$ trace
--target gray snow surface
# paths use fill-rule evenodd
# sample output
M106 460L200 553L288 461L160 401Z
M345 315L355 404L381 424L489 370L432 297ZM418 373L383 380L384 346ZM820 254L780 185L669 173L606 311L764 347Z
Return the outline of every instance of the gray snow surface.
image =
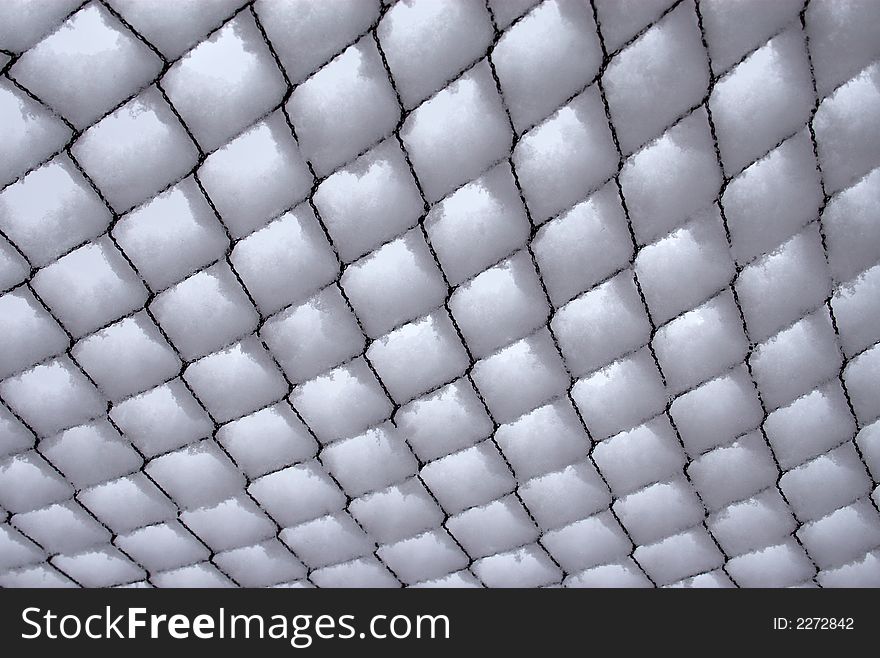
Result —
M232 586L634 586L880 586L880 2L874 0L197 0L8 0L0 12L0 586Z

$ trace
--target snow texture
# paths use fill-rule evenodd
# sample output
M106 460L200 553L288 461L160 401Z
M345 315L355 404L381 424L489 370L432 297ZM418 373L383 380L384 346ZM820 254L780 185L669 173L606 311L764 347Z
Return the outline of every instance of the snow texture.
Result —
M880 3L873 0L255 0L10 0L0 3L0 586L637 587L879 586L880 570Z

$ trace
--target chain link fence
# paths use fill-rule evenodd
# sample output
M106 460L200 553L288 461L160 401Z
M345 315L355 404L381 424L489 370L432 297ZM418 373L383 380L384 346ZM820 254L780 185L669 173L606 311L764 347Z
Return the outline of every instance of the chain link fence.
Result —
M218 2L168 5L112 1L10 3L0 35L5 146L0 212L3 259L0 503L4 516L0 577L2 586L553 586L832 586L880 583L878 334L880 144L874 127L880 111L876 2L553 2Z

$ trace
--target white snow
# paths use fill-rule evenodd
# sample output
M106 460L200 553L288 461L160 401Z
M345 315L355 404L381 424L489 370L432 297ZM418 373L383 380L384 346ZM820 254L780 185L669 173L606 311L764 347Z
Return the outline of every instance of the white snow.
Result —
M77 338L143 306L147 298L147 292L141 280L112 242L105 237L79 248L39 271L33 278L33 288L66 328Z
M721 75L753 50L758 48L789 23L798 22L798 15L804 5L798 0L776 0L772 3L761 0L739 0L735 2L724 0L701 0L700 7L713 68L716 75Z
M692 221L663 238L639 251L634 268L652 318L657 325L666 322L682 312L694 307L724 288L733 278L735 273L719 212L715 206L708 211L698 214Z
M296 130L302 152L313 166L319 176L327 175L392 132L396 125L401 111L374 42L368 35L352 45L300 85L295 88L286 106ZM334 111L327 113L327 107L332 107Z
M716 127L719 145L727 174L734 175L763 155L781 139L802 127L808 121L815 101L803 36L800 29L792 28L767 42L716 84L709 102ZM752 119L756 116L760 116L759 122Z
M223 229L192 177L187 178L124 216L113 226L112 235L136 267L139 273L153 290L160 291L178 282L193 272L214 262L224 254L228 246L228 240Z
M852 443L847 442L841 446L784 474L779 481L779 486L800 521L813 520L824 516L854 500L870 492L871 482L865 469L856 452Z
M655 544L638 546L635 550L633 556L659 586L670 584L680 579L719 567L724 561L723 556L706 531L700 526L667 538Z
M111 221L111 214L65 154L60 155L0 192L0 227L33 265L39 267L51 263L54 259L104 231Z
M183 512L180 516L181 520L205 543L214 551L223 551L241 547L265 540L275 535L276 531L275 526L266 515L250 498L242 493L212 506Z
M470 0L202 1L119 0L31 3L10 0L0 7L0 489L0 587L637 587L868 586L880 583L880 388L880 258L878 113L877 8L867 0L736 0Z
M2 550L0 561L0 569L6 570L15 568L41 561L45 556L44 552L29 540L10 526L3 526L0 530L0 546Z
M509 345L491 356L477 362L473 369L473 378L495 420L499 422L507 422L542 405L565 392L569 385L569 379L560 356L553 343L549 333L546 329L541 329L534 334Z
M805 317L756 348L750 358L754 376L769 410L786 404L814 386L827 380L839 370L841 358L828 312L823 308Z
M769 546L786 538L798 526L787 504L774 486L751 497L733 503L708 517L707 526L724 550L732 557Z
M860 499L852 504L837 510L820 521L804 525L798 532L808 550L820 566L825 568L839 566L854 559L862 557L880 541L880 522L872 505L866 499Z
M69 346L69 340L63 330L47 311L42 307L27 287L20 287L0 297L0 332L4 337L0 349L0 376L7 377L29 367L32 364L63 352Z
M389 572L385 566L372 556L370 556L313 571L310 577L319 587L336 588L356 587L361 588L395 588L400 587L399 581Z
M267 510L278 523L286 527L294 526L345 507L345 495L331 479L324 468L317 461L310 461L269 474L254 481L248 488L249 493Z
M699 307L682 315L658 330L653 343L656 355L669 387L676 392L691 388L721 373L746 359L749 344L738 322L739 316L732 294L725 291Z
M85 587L105 587L135 581L147 575L142 569L133 563L117 549L110 545L74 555L59 555L52 558L52 563L60 567L64 572L68 573Z
M493 425L469 380L461 378L426 396L416 399L401 407L395 415L395 423L407 438L415 454L424 461L435 459L469 446L491 434Z
M453 588L472 589L482 587L481 583L476 579L470 571L465 570L461 570L436 579L421 582L410 585L413 588Z
M817 167L808 131L802 130L731 181L722 198L731 238L732 252L737 261L744 263L771 251L794 234L802 227L817 217L822 198Z
M175 380L117 404L112 408L109 415L136 447L148 457L181 447L210 434L212 429L211 420L180 379Z
M665 234L684 222L691 215L707 206L717 195L722 181L713 147L713 143L705 111L701 109L692 113L638 153L628 159L620 174L620 180L636 239L643 245Z
M401 433L391 423L385 423L358 436L340 441L324 448L321 454L322 461L329 471L350 495L356 496L385 487L417 472L417 461L407 446Z
M490 587L536 587L549 584L559 580L562 574L560 570L540 547L533 544L510 553L495 555L483 559L474 564L473 568L475 573Z
M857 418L863 424L874 421L880 414L880 394L876 385L876 377L877 369L880 364L880 348L876 345L869 350L865 351L847 365L844 374L844 379L854 407Z
M855 438L855 442L859 447L871 474L875 479L880 469L880 423L875 421L858 432Z
M818 0L810 3L804 16L810 41L810 48L819 96L824 97L836 87L857 74L864 64L878 58L880 50L874 29L880 19L880 8L868 0Z
M659 417L628 431L619 434L598 444L594 449L593 456L598 467L607 480L613 494L618 497L637 490L647 484L668 479L680 473L686 461L669 421L664 417Z
M245 481L244 477L213 440L205 441L153 459L146 466L144 470L181 508L199 507L220 501L242 489Z
M880 267L874 266L848 285L841 286L835 293L832 302L843 351L850 357L880 341L880 278Z
M750 336L755 341L762 340L801 317L809 311L822 304L831 292L831 283L817 225L812 224L776 250L762 257L742 270L736 282L738 298L744 313Z
M676 398L670 408L670 412L688 453L695 456L718 445L723 445L738 436L758 426L763 418L763 413L755 387L744 365L740 365Z
M28 0L11 0L0 5L0 48L7 49L14 53L25 51L39 41L43 36L55 30L57 26L68 14L76 9L80 4L79 0L59 0L52 2L34 4Z
M152 578L159 587L178 588L224 588L233 586L230 580L222 574L211 563L204 562L197 564L155 574Z
M73 494L73 488L34 450L5 459L0 464L0 505L14 513L28 512L49 504L65 500Z
M560 306L580 293L592 288L627 265L632 257L633 251L616 185L609 183L587 199L541 227L532 243L532 248L539 266L542 279L554 305Z
M745 499L775 485L779 473L771 453L759 432L753 432L740 438L728 446L718 448L707 453L694 460L689 466L687 472L702 500L710 510L716 510L736 501Z
M682 476L673 480L652 484L638 491L622 497L614 502L613 509L635 543L640 546L650 544L700 523L703 516L703 508L692 487Z
M291 211L236 244L230 257L230 261L264 315L273 313L290 304L304 301L337 276L338 266L336 259L308 204L301 204Z
M5 185L12 182L36 165L42 162L66 144L72 134L70 129L52 115L51 111L36 102L10 83L6 81L0 81L0 163L0 185Z
M452 3L429 0L408 0L393 5L382 17L376 32L404 106L410 109L444 86L467 66L481 57L493 39L493 30L485 4L479 0L462 0ZM424 55L428 52L433 53L429 58Z
M176 59L239 8L246 0L177 0L171 4L161 0L109 0L109 4L118 12L143 36L170 60Z
M880 137L868 126L875 125L880 112L880 64L875 63L838 89L821 103L816 113L813 123L817 139L819 155L825 179L826 190L830 194L856 182L880 163Z
M447 529L460 543L471 557L479 558L520 546L537 538L538 530L528 516L526 511L512 494L483 506L472 508L450 518L446 524Z
M152 571L163 571L209 558L209 550L203 545L176 520L145 527L116 537L115 543L123 550Z
M317 568L341 562L369 554L373 547L367 536L357 525L350 516L344 513L332 514L300 525L293 528L285 528L280 535L280 539L294 550L309 568Z
M597 286L563 306L553 317L551 324L569 368L576 377L588 374L610 363L616 359L646 344L650 337L651 327L635 285L631 269L626 271Z
M28 588L73 588L78 587L74 582L54 569L47 565L37 565L35 566L6 572L0 576L0 583L5 587Z
M431 244L451 286L457 286L523 245L528 237L530 226L508 163L504 162L462 187L432 207L424 221Z
M602 77L612 120L615 126L623 153L628 155L672 124L691 108L699 104L706 91L709 76L708 63L701 42L697 19L692 2L687 1L668 14L611 61Z
M576 382L571 392L589 430L597 440L637 426L663 410L667 401L667 395L658 371L647 348L642 349L617 361L587 377Z
M602 32L608 51L613 52L619 49L628 41L634 37L641 31L659 19L662 13L675 3L671 0L596 0L595 5Z
M414 225L423 211L423 202L399 144L391 137L321 182L313 199L342 261L350 262L364 255Z
M166 72L159 83L204 152L213 151L281 102L285 89L283 77L259 31L250 12L242 12L203 42L190 51ZM206 106L211 108L210 112L203 111Z
M493 50L492 57L514 125L520 134L549 115L568 98L589 83L599 70L602 54L590 7L574 0L551 0L540 4L503 35Z
M505 29L514 21L524 14L534 5L538 4L538 0L487 0L487 5L490 9L495 23L499 29Z
M22 452L33 446L35 442L33 433L24 426L19 419L15 417L9 409L4 405L0 405L0 457L4 457Z
M114 402L151 388L177 375L181 367L181 362L153 322L145 312L139 312L77 342L73 347L71 354L106 395Z
M442 508L448 513L453 514L467 508L484 504L501 497L514 489L516 482L498 450L491 442L487 440L475 446L434 461L422 468L420 475L427 486L434 494Z
M328 443L339 438L354 436L372 425L389 417L394 408L375 376L363 358L357 358L350 363L328 372L295 388L290 398L291 402L321 442Z
M89 3L69 18L59 29L22 55L10 69L11 76L71 123L78 129L86 127L135 93L157 76L162 66L161 60L100 3Z
M216 434L216 439L230 454L245 474L253 478L314 455L317 450L317 444L301 421L296 416L286 403L280 403L263 409L221 427Z
M248 337L219 352L209 355L189 365L183 373L183 377L214 418L220 423L244 416L284 397L289 387L264 346L254 337Z
M85 131L70 150L88 175L97 185L115 211L123 212L143 202L169 184L180 180L197 162L197 149L156 87L149 88Z
M458 287L449 300L449 308L472 354L477 358L485 356L497 349L529 334L546 323L550 311L534 265L527 251L518 251L514 255L480 274L470 281Z
M542 543L564 569L571 573L624 558L629 554L632 544L620 526L610 513L606 512L576 522L565 527L546 533L542 539Z
M172 502L148 479L140 473L115 480L78 492L78 501L115 533L124 533L149 524L166 520L174 516L175 508Z
M90 486L134 472L142 465L143 461L130 444L105 418L64 431L59 434L41 441L40 451L74 486L81 488Z
M848 281L875 264L880 250L880 224L878 212L880 205L880 168L874 170L859 183L832 198L825 209L822 219L826 235L828 258L832 274L837 281Z
M861 558L858 558L852 562L833 569L822 571L817 575L817 579L825 588L844 587L865 587L877 587L880 582L878 575L880 568L877 551L870 551Z
M574 463L586 456L590 446L590 442L570 402L564 398L534 410L511 423L499 426L494 437L520 481L539 476Z
M0 383L0 395L12 410L16 411L39 436L46 436L93 419L106 413L106 400L95 387L67 357L63 355L45 362Z
M419 581L442 576L467 566L469 561L467 557L444 530L437 530L394 544L385 545L378 549L378 555L398 576L405 584L412 584Z
M228 265L223 261L195 274L157 295L149 305L150 310L183 358L189 360L205 355L230 343L237 338L247 334L256 328L258 319L257 313Z
M291 0L287 2L277 2L273 0L258 0L253 6L292 83L296 85L326 63L364 32L379 18L380 0L336 0L332 3L316 3L311 0Z
M243 587L264 587L303 577L308 573L306 569L280 541L273 539L256 545L237 549L219 554L214 557L214 562Z
M403 326L371 344L365 354L373 364L386 387L396 402L400 403L408 401L442 384L448 383L463 373L468 368L468 357L456 333L448 314L444 312L437 312Z
M375 338L406 322L422 316L442 305L446 295L446 286L421 232L415 228L397 239L380 247L361 260L346 267L340 280L341 286L368 337Z
M359 327L355 316L346 303L338 287L332 284L300 305L286 309L268 320L261 328L259 333L290 380L297 383L306 381L330 368L363 352L366 340Z
M545 121L526 133L513 150L513 160L534 223L539 224L583 200L613 174L618 160L599 93L595 84L558 110Z
M549 473L533 479L520 486L518 493L537 521L543 529L558 528L568 523L588 517L599 511L607 508L611 502L611 496L598 471L587 461L581 461L567 466L562 470ZM549 534L545 534L545 538L549 538ZM556 551L551 547L551 553Z
M276 111L209 156L198 170L198 176L224 224L236 239L247 235L306 197L312 185L312 178L281 111Z
M437 526L444 520L444 513L418 478L414 476L400 484L355 499L349 504L349 509L354 518L379 542L390 544Z
M407 117L401 130L401 136L428 201L436 202L465 183L477 177L509 152L512 140L510 127L488 63L484 59L418 108Z
M29 266L27 262L8 240L0 236L0 290L10 290L17 285L26 279L29 273Z
M565 583L566 587L581 588L637 588L652 587L651 583L644 574L630 558L622 558L621 561L595 567L569 577Z

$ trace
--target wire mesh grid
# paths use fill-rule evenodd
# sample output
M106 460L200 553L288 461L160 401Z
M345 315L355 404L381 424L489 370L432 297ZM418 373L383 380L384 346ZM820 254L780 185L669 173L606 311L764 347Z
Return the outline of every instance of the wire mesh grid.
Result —
M267 219L255 231L273 222L306 203L333 254L336 274L332 281L267 312L251 288L254 282L241 275L233 257L235 247L255 232L232 229L201 175L210 155L165 88L165 75L191 52L171 60L129 22L121 5L99 4L162 61L161 70L145 84L81 129L63 117L13 75L20 53L9 52L2 79L43 107L70 129L70 137L61 147L29 172L61 156L66 157L106 208L112 219L101 234L88 238L53 257L54 263L84 247L106 239L135 273L148 293L143 303L123 314L115 314L86 334L95 336L124 319L144 313L179 360L179 369L172 376L150 383L149 389L180 383L210 420L212 431L188 445L155 452L138 447L135 442L126 442L138 454L140 467L108 479L130 479L133 475L147 480L171 506L165 518L147 523L145 528L176 522L202 549L162 570L121 540L144 528L122 528L83 494L101 484L80 486L72 482L64 464L53 464L53 457L43 449L49 435L34 427L30 409L10 400L8 387L0 391L5 408L32 437L32 444L7 457L0 478L7 476L12 487L13 466L25 456L40 460L41 477L69 482L70 489L48 501L39 498L9 504L4 494L5 526L10 546L27 544L34 549L14 563L18 554L6 548L11 557L4 585L35 581L26 578L43 578L46 584L117 585L143 582L149 585L178 585L196 568L205 580L196 582L236 585L279 584L290 580L309 585L369 584L408 586L422 582L471 584L484 586L504 585L648 584L653 585L707 582L732 586L774 583L823 585L822 569L836 569L847 564L866 564L866 572L877 567L870 560L879 542L872 537L880 523L876 501L877 482L857 436L875 419L858 413L850 393L847 372L852 363L875 349L876 337L854 353L843 350L834 296L849 282L833 280L831 292L821 302L786 319L770 336L755 336L738 284L743 274L779 245L748 259L734 258L732 276L678 310L657 313L643 287L651 274L640 266L640 254L678 234L694 220L694 212L678 217L656 237L640 238L630 211L627 185L623 179L633 160L691 116L705 116L720 181L711 209L717 210L727 247L733 253L735 237L732 235L724 195L749 167L767 158L806 129L822 195L817 214L797 231L817 230L826 267L830 265L827 230L823 217L830 201L844 192L827 190L814 121L822 104L850 81L841 81L830 93L819 95L808 28L810 2L721 72L714 67L705 23L705 3L679 0L658 11L656 16L614 49L607 45L602 16L594 1L585 5L600 48L602 61L587 83L569 91L567 98L537 121L517 123L496 64L498 42L535 14L535 7L525 8L513 21L496 20L493 3L485 5L493 36L484 50L464 67L457 67L445 82L417 104L405 102L380 34L380 27L396 9L394 4L381 6L367 27L348 40L300 82L292 80L268 34L260 3L246 2L222 19L199 42L211 41L231 20L252 19L285 85L284 97L224 142L224 145L279 111L289 132L299 144L303 129L290 111L291 97L347 50L362 43L374 45L400 114L390 133L387 132L338 165L318 167L307 157L304 159L311 179L307 197ZM158 317L153 302L185 276L177 277L176 283L159 289L140 273L138 265L120 242L114 228L132 210L113 203L72 149L90 128L155 87L198 152L195 164L184 174L138 202L138 207L190 177L223 230L228 244L225 254L199 267L199 272L217 266L227 267L259 318L256 328L236 335L210 353L224 354L252 335L284 381L283 393L270 401L261 400L258 408L248 408L244 413L218 414L216 406L204 401L204 388L189 382L189 367L206 356L194 358L163 327L165 317ZM344 359L338 359L317 376L363 363L376 381L387 404L385 415L358 431L329 439L313 428L297 395L308 382L290 375L264 332L266 324L323 291L337 291L363 336L363 347ZM750 157L748 166L725 166L715 119L713 91L741 65L785 32L802 34L814 100L806 121L767 144L758 157ZM621 55L657 32L672 16L685 16L697 24L708 81L700 99L637 146L621 146L619 122L608 92L609 69ZM420 172L410 153L413 143L405 138L408 122L447 88L482 67L488 67L510 136L510 148L502 158L483 164L480 175L457 183L441 195L425 191L425 169ZM849 498L834 501L833 509L813 515L802 500L791 497L804 495L784 485L783 475L804 465L791 466L776 455L780 445L770 439L766 425L774 412L827 385L840 386L852 429L844 438L824 447L811 460L819 460L842 447L851 446L864 473L859 475L865 481ZM416 221L379 243L353 264L353 259L342 254L324 215L327 213L315 199L328 180L383 143L391 143L403 154L408 176L416 187L422 208ZM612 173L593 184L574 203L566 202L564 210L537 218L521 178L523 142L586 94L598 94L616 157ZM516 192L529 223L528 237L499 258L480 264L479 274L449 276L449 263L442 262L428 226L431 211L453 194L499 166L509 168ZM631 256L562 304L550 291L543 271L548 263L535 252L541 233L579 204L589 202L601 190L610 190L621 204ZM441 306L420 310L418 318L408 317L384 327L380 336L364 324L364 308L352 300L344 276L349 269L410 234L421 237L446 289ZM208 438L239 475L244 486L236 495L270 523L270 527L228 546L192 521L192 507L149 467L152 462L188 449ZM456 293L474 284L483 272L506 265L518 253L532 266L548 313L539 324L487 351L473 349L453 303ZM649 337L587 371L572 366L573 354L559 337L558 312L621 276L630 276L640 302L640 312L649 325ZM736 331L742 330L747 350L731 363L724 362L711 373L702 373L694 381L668 381L668 364L658 352L658 340L683 318L691 318L708 304L727 295L734 301ZM753 371L756 356L766 344L811 317L828 317L835 336L837 363L830 377L805 382L789 402L767 402L760 377ZM431 315L448 319L461 350L466 354L467 365L409 394L403 394L385 381L389 378L375 362L375 344L386 344L388 336ZM491 423L491 432L447 454L422 458L426 452L412 445L407 429L399 423L402 410L438 394L457 381L473 390L483 414ZM712 382L743 371L762 412L759 421L721 438L715 444L696 450L680 432L676 402ZM611 378L608 368L645 355L661 381L665 397L663 407L641 415L637 410L628 421L605 432L591 427L590 409L576 393L579 381ZM220 429L264 409L282 406L310 432L312 453L256 473L240 464L241 458L217 437ZM539 469L534 477L510 453L514 448L499 441L499 431L535 413L536 410L557 403L574 413L583 442L582 453L561 468ZM560 365L566 384L549 397L540 396L514 413L500 412L485 394L486 378L475 376L476 369L514 344L528 344L533 358L546 370L548 357ZM772 462L774 478L745 488L720 504L706 497L712 483L694 480L693 464L713 451L736 448L744 436L756 433ZM667 423L681 456L678 472L650 472L632 487L619 485L610 460L596 457L609 444L654 421ZM287 523L251 484L294 467L314 464L342 495L345 504L327 511L316 501L312 512L299 523ZM567 518L559 523L535 508L539 502L522 494L531 482L586 462L604 487L605 503L582 517ZM439 512L437 516L425 513L426 523L390 540L352 509L353 502L415 482ZM64 356L76 371L106 400L114 399L80 361L74 348L85 336L66 327L64 320L33 284L34 278L47 263L36 263L3 225L2 236L27 263L30 273L5 292L27 292L65 333L67 347L7 374L5 384ZM55 550L49 541L45 546L20 520L35 508L72 504L105 531L74 551ZM495 456L506 471L505 478L491 473L490 459L483 466L486 477L509 482L486 501L479 494L457 496L466 502L449 503L447 489L481 489L480 482L457 479L452 471L444 478L422 476L427 466L465 452L478 443ZM871 530L843 529L855 537L855 554L841 562L816 553L804 531L859 503L859 514L874 516L863 523ZM738 548L725 532L719 532L719 519L723 520L731 508L754 501L769 492L778 494L795 523L790 528L781 516L758 521L758 530L746 526L744 531L762 536L754 546ZM353 452L329 461L326 456L375 427L389 427L394 439L374 438L377 446L385 440L406 451L413 464L401 478L389 464L399 457L395 454L370 461L370 455ZM676 483L700 508L695 516L683 502L679 508L659 497L653 509L648 505L641 514L668 515L659 531L645 529L646 519L639 516L637 495ZM500 501L521 515L512 514L493 525L493 517L477 522L489 539L481 543L457 520L476 511L496 509ZM352 485L340 460L365 460L363 467L376 474L380 485ZM297 540L296 526L312 526L318 518L333 518L340 528L338 537L329 529L310 541ZM223 559L224 554L262 546L263 555L275 566L254 577L260 553L247 553L255 562L251 565ZM624 537L627 547L606 552L591 547L610 541L600 530L583 522L595 519L611 533ZM106 410L77 426L104 419L119 435L126 438L126 427L120 426L112 411L124 401L106 401ZM785 546L786 557L770 563L770 575L762 575L761 555L767 556L773 549ZM343 552L326 562L320 553L333 554L334 544L357 544L352 554ZM548 336L552 356L535 356L537 342ZM437 552L423 551L416 539L429 535ZM566 540L564 530L576 527L593 528ZM106 563L80 559L104 551ZM506 529L526 517L529 530ZM529 377L533 372L508 370L510 378ZM336 572L342 574L340 581L326 575L342 565L350 569ZM20 184L26 175L7 183L3 191ZM53 437L70 429L70 425L52 429ZM363 535L367 548L351 537L356 533ZM78 6L67 17L75 15L91 3ZM745 473L731 473L728 477L748 479ZM111 567L116 562L130 562L127 568ZM221 499L211 500L205 509L221 504ZM822 488L822 479L810 481L813 487ZM395 508L389 505L383 513L394 516ZM188 474L193 479L205 477L197 471ZM563 505L576 508L576 501L563 501ZM277 549L289 554L284 560L278 556ZM386 466L393 475L381 477ZM547 426L545 432L554 433L558 428ZM331 115L337 108L322 108ZM144 395L141 389L128 398ZM248 380L237 382L245 390Z

